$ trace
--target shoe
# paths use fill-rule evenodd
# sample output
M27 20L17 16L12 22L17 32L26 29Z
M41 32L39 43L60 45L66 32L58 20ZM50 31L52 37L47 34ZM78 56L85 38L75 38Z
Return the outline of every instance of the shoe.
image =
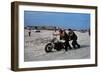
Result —
M78 48L80 48L80 45L78 45Z
M69 50L65 49L66 52Z
M72 47L75 49L77 49L77 47Z
M70 47L69 50L72 50L72 47Z

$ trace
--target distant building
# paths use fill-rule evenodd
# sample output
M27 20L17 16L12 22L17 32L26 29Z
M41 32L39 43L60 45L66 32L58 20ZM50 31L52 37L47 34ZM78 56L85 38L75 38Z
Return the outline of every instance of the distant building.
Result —
M55 26L25 26L24 29L30 29L31 28L33 30L54 30L55 28Z

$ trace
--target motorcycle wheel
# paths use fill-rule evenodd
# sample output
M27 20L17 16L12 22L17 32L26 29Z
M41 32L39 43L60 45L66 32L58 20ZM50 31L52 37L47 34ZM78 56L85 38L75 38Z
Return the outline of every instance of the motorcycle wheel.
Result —
M45 47L45 52L47 53L52 52L53 47L51 43L48 43Z

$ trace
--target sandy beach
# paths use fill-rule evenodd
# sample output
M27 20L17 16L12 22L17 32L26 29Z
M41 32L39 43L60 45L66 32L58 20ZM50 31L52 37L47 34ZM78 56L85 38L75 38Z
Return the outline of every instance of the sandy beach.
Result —
M28 30L24 30L24 60L25 62L34 61L40 61L55 60L61 60L76 59L85 59L90 58L90 38L88 34L88 32L83 33L81 32L75 31L76 35L77 33L78 38L78 42L81 46L81 48L74 50L76 49L70 50L69 49L66 53L65 50L57 51L49 53L46 53L44 49L46 44L53 38L52 35L53 31L47 30L40 30L42 31L37 33L32 30L31 32L31 36L29 38L28 34Z

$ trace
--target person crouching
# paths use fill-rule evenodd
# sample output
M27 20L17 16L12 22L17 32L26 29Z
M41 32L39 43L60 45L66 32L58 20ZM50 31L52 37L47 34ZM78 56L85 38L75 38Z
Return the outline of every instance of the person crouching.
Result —
M69 43L69 37L67 33L66 34L65 30L60 30L62 29L59 30L60 36L60 40L64 40L65 41L64 45L65 43L65 49L64 47L65 51L68 51L68 47L70 49L72 49Z
M72 29L68 29L69 33L68 31L69 40L72 40L72 45L74 49L79 48L80 48L80 46L77 41L78 38L74 31Z

